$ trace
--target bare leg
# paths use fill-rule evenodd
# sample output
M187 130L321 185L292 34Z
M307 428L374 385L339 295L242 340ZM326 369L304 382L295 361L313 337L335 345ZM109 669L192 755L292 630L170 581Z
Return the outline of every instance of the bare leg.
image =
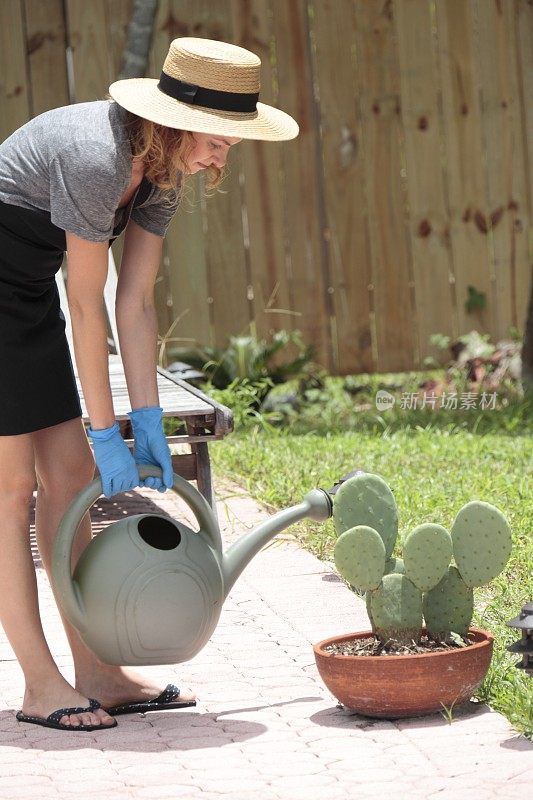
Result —
M43 564L49 576L53 542L63 514L74 496L94 477L94 460L81 421L78 419L32 434L38 482L36 513L36 536ZM131 669L103 664L87 647L77 632L60 609L61 617L72 652L75 669L75 685L79 691L99 700L104 708L132 701L150 700L158 696L162 690L157 684ZM91 539L90 517L87 513L80 526L73 550L73 566ZM179 695L182 700L195 699L184 691Z
M88 698L77 691L63 678L53 659L44 636L39 612L37 586L29 538L29 505L35 481L34 454L31 435L0 436L0 620L23 671L26 683L23 710L28 715L46 717L58 708L88 706ZM101 710L62 717L61 722L75 727L81 724L109 724L113 720Z

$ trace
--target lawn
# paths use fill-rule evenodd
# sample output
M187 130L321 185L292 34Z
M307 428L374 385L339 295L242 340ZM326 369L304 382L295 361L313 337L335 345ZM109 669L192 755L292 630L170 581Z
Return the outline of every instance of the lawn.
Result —
M399 510L400 536L423 522L437 522L449 528L460 506L474 498L496 504L506 516L513 531L514 547L505 572L488 587L477 588L474 624L492 630L496 639L492 667L476 697L502 712L518 730L533 738L533 680L514 667L518 657L507 652L505 646L519 638L518 632L504 624L533 598L533 540L531 527L532 511L533 438L531 401L502 390L497 399L497 407L476 405L452 410L437 407L408 408L405 388L411 382L415 390L419 376L359 376L351 382L329 377L324 385L309 391L296 411L288 405L267 416L249 407L253 386L218 393L219 398L234 409L237 423L235 433L212 448L215 475L232 477L256 499L273 511L301 501L306 492L314 487L328 488L347 471L361 469L381 475L393 490ZM308 521L291 528L302 545L323 560L331 561L335 538L332 522L321 524ZM393 409L377 412L374 400L380 386L396 398ZM276 390L277 394L292 389L286 384Z

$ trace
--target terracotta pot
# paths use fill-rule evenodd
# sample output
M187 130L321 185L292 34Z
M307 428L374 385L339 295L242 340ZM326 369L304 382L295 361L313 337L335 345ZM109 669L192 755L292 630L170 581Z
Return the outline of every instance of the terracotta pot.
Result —
M339 655L327 652L323 649L330 645L373 636L371 631L346 634L324 640L314 646L315 660L322 679L333 695L346 707L366 716L391 719L432 713L466 702L472 696L483 680L489 668L493 647L493 636L486 631L470 627L469 638L474 640L474 644L463 648L416 655L376 656Z

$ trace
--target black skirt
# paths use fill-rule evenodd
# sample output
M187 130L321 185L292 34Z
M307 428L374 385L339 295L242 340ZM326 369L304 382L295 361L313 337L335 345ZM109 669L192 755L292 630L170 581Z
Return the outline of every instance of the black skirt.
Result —
M68 344L65 334L65 323L60 307L55 275L61 266L66 248L64 231L53 225L47 212L34 211L0 202L0 435L14 435L35 431L81 416L81 411Z
M0 202L0 436L28 433L55 425L81 416L81 408L69 349L65 333L65 320L61 311L55 275L61 266L66 248L66 233L52 223L48 212L27 209ZM112 241L126 227L132 208L141 203L150 189L145 179L134 197L120 215L120 224L114 228Z

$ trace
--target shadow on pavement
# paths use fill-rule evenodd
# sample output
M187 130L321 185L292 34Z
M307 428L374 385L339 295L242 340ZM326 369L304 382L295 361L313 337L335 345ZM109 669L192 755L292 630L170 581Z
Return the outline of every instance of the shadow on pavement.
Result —
M162 712L119 718L117 727L107 730L87 732L59 731L44 727L16 722L13 710L11 718L4 718L0 723L0 753L4 747L42 751L103 750L107 752L143 752L187 751L211 747L216 748L249 740L259 736L268 730L265 725L245 720L225 720L218 723L216 713Z
M361 729L379 726L397 726L402 730L406 728L431 728L448 726L449 724L440 713L415 717L392 720L381 718L366 717L348 709L339 704L339 705L318 712L309 719L317 725L336 728L356 727ZM454 720L476 717L484 713L491 713L490 709L482 703L468 703L454 711Z
M161 752L168 750L185 751L208 747L222 747L227 744L243 742L260 736L268 730L268 726L246 719L234 719L233 715L250 713L302 703L321 701L321 696L307 696L270 704L236 708L217 712L193 712L189 711L155 712L144 715L138 714L119 717L117 727L107 730L88 732L76 732L58 731L45 727L20 723L15 718L16 709L6 709L0 713L0 749L15 746L19 748L48 751L84 749L102 749L106 751Z

